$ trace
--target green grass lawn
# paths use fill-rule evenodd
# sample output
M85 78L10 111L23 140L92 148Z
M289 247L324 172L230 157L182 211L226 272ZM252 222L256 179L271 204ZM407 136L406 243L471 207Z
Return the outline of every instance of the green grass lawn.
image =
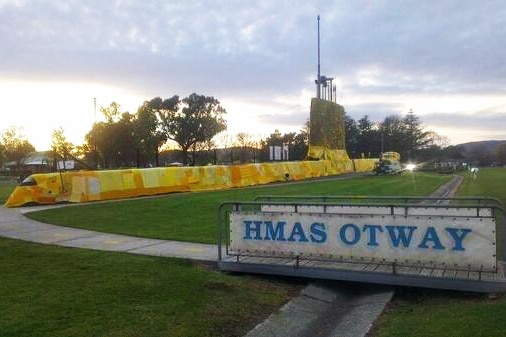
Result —
M396 336L401 337L407 336L414 337L438 336L451 337L501 337L506 335L506 323L504 319L506 312L506 302L505 298L497 299L489 299L488 295L436 290L407 288L398 290L393 301L377 322L374 332L371 336L392 337Z
M10 195L14 189L16 185L16 182L10 180L8 181L0 181L0 205L3 205L7 200Z
M450 179L450 177L435 174L407 173L400 176L369 176L346 180L337 180L315 181L308 183L295 183L208 192L173 194L156 198L136 199L52 209L28 214L33 219L54 224L144 237L206 243L216 243L216 222L218 206L224 201L253 200L256 196L269 194L284 195L422 195L428 195L439 186Z
M294 294L300 285L291 285L275 279L255 278L243 275L239 277L215 272L180 260L44 246L0 238L0 274L2 278L0 289L0 331L6 336L240 336ZM399 176L367 177L352 180L317 182L200 193L176 194L155 198L129 200L69 207L33 213L31 217L48 222L111 232L153 237L212 243L215 239L216 209L221 202L227 200L252 200L255 196L268 194L387 195L427 195L451 177L431 174L416 173ZM502 317L506 312L506 299L490 300L486 295L410 288L401 288L374 330L373 336L502 336L506 334L506 323ZM486 195L498 197L504 201L506 170L482 170L475 181L467 176L459 192L460 195Z
M207 267L182 260L42 245L0 238L0 336L5 337L91 337L95 336L120 337L192 337L211 336L221 337L242 336L297 293L304 284L269 278L258 278L245 275L237 276L214 271Z
M489 299L487 295L457 292L407 288L403 288L397 291L393 301L377 323L373 336L387 337L398 336L442 336L468 337L482 336L506 336L506 296L498 299ZM506 169L502 168L482 169L475 180L471 175L466 175L465 179L458 192L458 196L483 196L496 197L506 204ZM503 238L500 230L498 238ZM502 241L498 248L502 247Z
M483 196L494 197L500 200L505 208L506 206L506 168L487 168L480 171L475 178L470 174L467 175L459 190L458 196ZM504 219L500 218L499 224L503 223L497 227L497 238L504 238ZM498 240L497 247L499 256L505 259L503 248L505 244L504 240Z
M136 336L140 337L167 336L241 336L296 294L303 284L292 279L288 282L276 278L229 275L181 260L48 246L0 238L0 300L0 336ZM46 221L112 232L214 243L217 207L224 200L250 200L261 194L354 194L414 195L427 194L450 178L444 176L416 174L403 176L368 177L345 181L313 182L309 184L290 184L204 193L175 194L163 197L84 205L34 213L32 217Z

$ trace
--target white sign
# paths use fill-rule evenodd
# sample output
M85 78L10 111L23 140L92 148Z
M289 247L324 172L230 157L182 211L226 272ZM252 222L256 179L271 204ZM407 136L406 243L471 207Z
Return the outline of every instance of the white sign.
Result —
M374 259L378 261L442 265L466 268L494 270L496 266L495 249L495 220L491 218L416 215L418 216L386 215L369 215L275 212L231 212L230 217L230 249L235 252L254 252L258 253L315 256L354 259Z
M271 161L275 161L288 160L288 146L283 145L283 147L279 146L269 146L270 154L269 158Z
M71 170L75 168L75 162L72 160L69 160L65 161L58 161L57 164L58 170Z

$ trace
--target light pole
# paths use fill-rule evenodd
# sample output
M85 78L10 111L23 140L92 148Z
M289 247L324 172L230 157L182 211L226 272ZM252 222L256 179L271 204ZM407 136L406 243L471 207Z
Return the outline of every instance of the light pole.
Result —
M318 55L317 75L317 81L316 79L317 89L317 99L320 99L321 97L321 84L320 65L320 15L318 15L317 18L317 29Z
M383 153L384 151L384 135L382 130L381 135L381 149L380 158Z
M94 116L93 135L93 151L94 155L95 169L98 169L98 163L97 144L97 140L96 138L97 134L96 127L97 129L96 120L96 98L93 98L94 102Z

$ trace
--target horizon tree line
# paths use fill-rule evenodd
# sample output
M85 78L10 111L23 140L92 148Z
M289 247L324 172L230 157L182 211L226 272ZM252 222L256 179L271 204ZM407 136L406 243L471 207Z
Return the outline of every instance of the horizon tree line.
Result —
M91 129L85 136L84 143L78 146L68 142L62 128L53 130L51 150L55 156L62 159L75 158L90 168L111 169L109 168L162 166L172 161L181 161L182 165L195 165L261 162L269 160L269 147L287 144L290 150L290 160L304 160L307 154L310 130L308 121L298 132L282 134L277 130L264 139L255 139L251 134L239 133L234 137L226 134L227 124L225 119L226 111L217 99L211 96L199 95L194 93L182 99L177 95L164 99L157 97L143 103L134 115L122 110L118 103L112 102L109 106L99 108L106 120L94 124ZM494 161L506 166L506 143L500 144L496 151L487 155L480 151L465 153L457 146L450 146L447 138L434 132L425 130L420 118L411 110L405 116L389 115L380 122L374 122L366 115L356 121L345 112L345 129L346 149L350 158L378 158L382 152L393 151L399 152L404 161L425 161L437 158L469 158L477 161L482 165L488 165ZM20 163L25 156L35 150L22 133L22 129L13 127L2 132L0 139L0 167L4 167L6 163ZM173 144L177 148L170 151L166 150L167 144ZM221 148L218 148L217 141L221 141Z

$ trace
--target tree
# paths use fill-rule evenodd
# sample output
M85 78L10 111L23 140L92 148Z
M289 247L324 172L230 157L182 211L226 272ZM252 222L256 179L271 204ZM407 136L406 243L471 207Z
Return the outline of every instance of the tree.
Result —
M109 123L113 123L118 121L121 117L122 113L120 104L113 102L112 101L108 107L101 107L100 110L105 117L107 122Z
M194 165L199 147L208 142L217 134L225 130L227 126L223 116L226 112L218 100L210 96L198 95L194 93L180 101L176 95L171 98L162 101L161 98L156 98L151 101L152 107L156 111L160 121L162 129L167 139L174 140L180 147L182 151L184 164L188 163L189 152L191 152L190 164Z
M349 116L345 114L345 146L348 153L352 155L352 158L359 154L359 142L360 132L357 124L355 120Z
M140 166L140 153L141 149L134 138L135 134L135 116L127 112L123 112L120 119L115 123L111 125L108 138L113 143L112 146L114 162L114 167L125 167Z
M254 154L255 148L254 149L255 143L255 142L251 134L250 134L242 132L236 135L237 144L240 148L240 152L239 155L241 162L246 162L249 160L250 154Z
M160 147L166 142L167 138L161 130L156 111L152 106L149 101L145 101L141 107L137 111L134 129L134 141L137 145L139 155L144 154L148 163L154 158L155 166L159 166L159 160L158 155Z
M430 139L428 137L429 133L424 131L423 130L423 126L418 116L417 117L411 109L402 121L404 128L404 135L403 139L406 146L406 154L408 158L412 156L410 155L416 156L418 150L419 150L429 143Z
M60 127L59 129L54 129L51 136L52 140L52 144L51 147L54 153L64 159L64 161L67 160L69 155L71 155L74 150L75 146L71 142L67 141L63 128Z
M27 141L22 131L22 128L11 127L8 129L4 130L1 136L3 145L3 156L7 162L13 162L17 165L19 165L24 157L28 154L35 151L34 146Z
M92 128L85 136L85 140L86 146L81 147L83 151L87 151L83 154L87 163L92 163L97 168L101 167L104 168L108 167L107 164L107 159L104 154L108 152L106 148L108 144L105 140L106 139L107 125L105 122L99 122L93 124Z
M304 160L307 156L309 140L309 125L307 122L298 133L293 132L282 134L276 129L270 136L265 139L261 141L262 151L261 155L261 159L265 161L269 160L270 146L279 146L288 145L289 151L289 160Z
M460 146L448 146L442 149L442 157L454 159L461 159L465 158L464 154L463 153L463 148Z
M251 147L253 145L254 141L252 135L248 133L241 132L236 135L237 145L243 148Z
M293 139L293 143L291 143L290 154L290 160L305 160L307 157L309 145L310 122L308 119L306 122L296 135L294 135Z
M424 146L425 147L436 147L442 149L447 147L450 146L450 141L448 137L442 136L437 133L433 131L427 131L426 134L426 142Z
M91 131L87 134L85 138L88 145L81 149L94 149L87 156L87 161L92 162L104 168L113 168L125 166L131 167L136 165L139 161L138 145L134 140L135 133L134 130L134 116L127 112L122 112L118 110L113 114L115 118L107 118L107 122L100 122L94 124ZM113 102L110 106L120 107ZM102 111L107 110L102 107ZM119 113L119 118L116 114Z
M370 120L368 114L363 117L357 123L359 134L358 138L357 151L360 155L365 157L378 156L382 149L382 142L380 138L380 133L378 132L378 128L377 124Z
M264 140L265 145L270 146L281 146L283 143L283 139L282 135L278 129L276 129L271 135Z
M404 159L403 155L407 153L407 143L404 137L404 125L401 118L396 115L390 115L385 118L383 122L379 126L381 148L380 152L385 152L392 151L399 152Z
M228 133L226 132L221 132L214 137L215 141L218 143L218 147L222 149L223 155L217 157L215 161L222 162L228 162L233 163L234 159L233 147L234 141L234 137Z

